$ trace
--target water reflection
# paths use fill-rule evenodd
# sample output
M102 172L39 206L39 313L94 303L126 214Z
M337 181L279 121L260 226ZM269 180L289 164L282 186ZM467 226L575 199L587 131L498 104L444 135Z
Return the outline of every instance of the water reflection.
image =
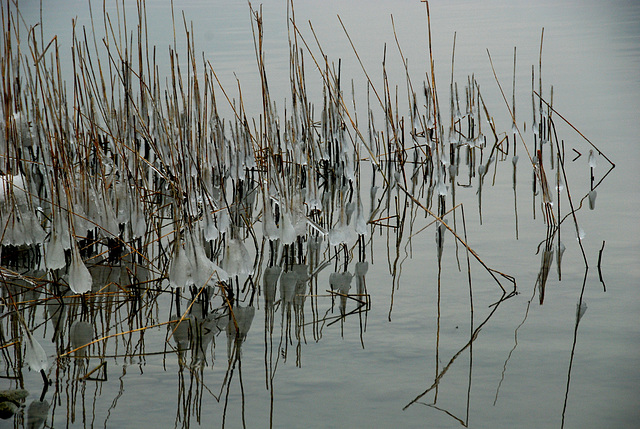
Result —
M47 400L35 400L28 405L27 412L27 416L26 427L30 429L37 429L43 427L47 419L50 406Z
M243 364L255 360L258 338L263 337L265 384L269 394L270 424L274 426L277 370L291 361L302 368L304 350L339 332L343 338L356 329L363 349L371 307L370 286L390 283L388 319L395 315L394 299L405 279L403 269L415 252L436 265L432 277L419 280L434 284L435 318L434 370L422 391L415 392L404 409L419 403L440 411L467 427L469 422L474 346L482 331L507 300L519 294L515 278L488 263L469 241L464 203L476 206L479 224L490 223L485 204L497 180L512 178L516 239L518 232L516 145L524 149L531 164L521 167L531 178L532 213L547 231L538 249L541 257L533 292L521 324L514 330L515 344L504 364L503 379L536 292L541 306L550 295L547 285L555 251L559 279L565 245L560 239L563 222L573 223L584 256L577 214L586 198L594 210L597 183L593 151L589 158L590 187L577 205L571 197L563 143L555 133L555 109L535 90L534 126L528 134L519 131L513 106L507 106L513 126L507 133L497 127L474 75L461 84L450 82L450 120L439 105L433 69L416 92L407 72L409 117L400 114L397 91L385 76L381 89L368 82L368 103L364 118L347 98L341 67L310 47L293 21L290 28L291 102L281 113L269 94L260 11L252 10L263 111L259 119L248 120L243 104L213 84L218 78L209 62L200 70L189 32L186 70L172 49L170 87L163 89L150 62L154 57L144 43L132 48L149 63L137 67L115 40L106 43L117 85L100 91L104 83L87 65L94 56L79 37L74 43L76 75L87 83L74 99L75 120L54 115L68 99L51 97L26 121L27 110L19 107L21 96L39 100L38 84L52 90L62 83L37 77L57 66L33 40L29 46L42 62L35 65L38 85L22 87L26 94L4 93L18 108L5 112L6 170L1 182L2 258L2 370L14 389L34 381L24 373L24 362L44 376L41 398L28 406L26 427L52 426L65 418L67 425L90 426L127 406L120 403L133 366L141 373L152 367L163 381L173 370L178 388L174 426L188 427L208 423L207 399L220 403L222 427L237 415L244 427L250 410L248 382ZM465 414L441 404L440 389L467 358ZM469 329L461 342L445 330L451 311L445 303L457 285L464 285L464 317ZM313 62L324 86L317 113L307 96L304 58ZM581 297L577 305L572 364L579 324L586 307ZM226 100L235 114L230 121L218 115L218 104ZM120 382L107 411L99 395ZM370 178L368 211L361 191ZM264 313L264 332L259 332L254 318ZM107 366L123 366L117 381ZM569 392L571 365L567 377L565 408ZM8 64L7 76L20 80ZM136 36L147 37L142 23ZM79 103L80 92L92 102ZM48 377L55 383L48 397Z

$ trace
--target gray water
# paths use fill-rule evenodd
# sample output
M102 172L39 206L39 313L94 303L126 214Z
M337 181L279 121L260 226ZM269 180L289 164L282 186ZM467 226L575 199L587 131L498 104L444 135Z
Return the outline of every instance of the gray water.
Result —
M595 211L584 206L577 214L588 264L587 272L572 224L562 227L566 245L560 282L553 263L542 306L535 288L541 257L537 250L547 233L539 207L531 203L531 173L522 150L517 179L518 240L510 168L499 168L494 187L486 177L482 197L482 226L479 218L477 188L458 188L457 200L464 203L469 244L487 265L516 278L518 294L492 307L502 296L499 288L478 263L471 261L474 329L487 320L470 347L471 318L465 252L459 249L460 271L453 237L446 237L442 266L440 316L438 320L438 267L433 225L401 244L402 272L397 285L389 272L386 231L374 230L366 283L371 310L314 326L311 306L305 309L305 338L282 342L281 310L276 312L273 334L264 331L265 315L262 296L256 298L256 314L230 381L225 334L218 336L208 364L201 372L179 364L177 353L165 353L166 326L145 331L143 343L135 333L129 340L137 355L107 359L108 373L104 380L79 381L71 373L48 390L49 409L44 427L268 427L272 418L273 427L522 427L636 427L640 422L640 330L639 269L640 153L640 7L634 2L480 2L430 3L432 45L441 106L447 104L454 31L456 35L454 76L462 86L473 72L491 114L505 131L511 128L509 114L496 83L487 54L489 49L496 73L510 103L514 50L517 46L517 118L519 125L531 127L531 66L535 66L537 79L541 34L543 26L542 71L544 94L553 86L553 107L616 164L599 187ZM388 80L398 85L400 97L405 97L405 76L395 42L390 16L394 19L398 40L408 61L414 85L421 86L428 68L429 52L425 4L415 1L297 2L294 11L301 33L317 53L307 21L311 21L324 51L333 62L342 59L342 77L354 83L357 101L366 103L366 79L336 16L340 15L375 87L381 85L381 66L386 42ZM175 4L193 24L197 52L204 52L229 92L237 97L237 76L249 114L260 114L260 90L248 7L240 1L192 2ZM284 109L289 89L286 13L281 2L267 2L262 6L265 23L265 50L271 97ZM588 142L556 116L559 137L565 144L568 162L571 191L576 201L589 191ZM73 7L43 6L45 34L59 34L60 45L70 38L70 19L77 15L81 23L87 21L87 5L80 1ZM163 54L172 42L170 8L150 3L146 6L152 41ZM24 409L40 397L41 377L24 369L24 388L31 392ZM38 20L38 6L27 1L20 4L26 22ZM51 356L56 353L44 326L34 332ZM321 89L320 76L307 75L309 94ZM608 163L600 156L595 171L597 181L607 172ZM582 297L588 308L576 327L576 305ZM318 277L318 294L328 289L328 270ZM321 316L331 309L331 297L318 298ZM161 319L147 324L168 321L169 302L160 304ZM15 380L1 378L0 389L17 388ZM16 416L13 426L26 427L27 418ZM598 274L598 256L604 244L601 259L602 284ZM437 388L411 402L437 382ZM340 315L336 305L330 316Z

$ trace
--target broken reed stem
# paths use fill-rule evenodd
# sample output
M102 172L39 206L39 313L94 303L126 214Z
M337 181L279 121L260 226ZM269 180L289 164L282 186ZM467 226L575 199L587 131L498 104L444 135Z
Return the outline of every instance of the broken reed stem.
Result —
M493 74L503 99L522 143L533 167L535 175L539 182L543 195L543 213L547 223L555 225L556 223L553 212L550 206L552 199L546 175L544 171L542 157L539 149L535 159L531 155L522 135L515 121L515 114L511 107L510 107L503 89L497 76L491 57L489 50L487 48L487 53L489 58ZM540 74L541 72L542 40L541 39L540 56ZM540 78L540 86L542 84L541 77ZM542 123L542 116L540 120Z
M405 410L418 401L427 394L438 387L440 382L455 362L467 348L471 347L473 342L477 339L481 330L497 310L501 303L508 299L511 295L501 297L498 301L497 301L488 315L473 331L470 337L469 341L467 341L463 347L456 352L445 366L437 374L432 384L428 388L418 395L406 405L402 408Z
M431 23L429 8L429 2L425 1L428 29L428 37L429 55L431 75L431 89L432 95L433 113L435 146L437 158L439 158L439 133L440 129L439 122L439 104L437 100L437 88L435 78L435 68L433 56L432 46Z
M0 345L0 350L10 347L14 345L17 345L22 343L23 342L19 339L12 342Z
M576 214L577 209L574 206L570 191L568 178L567 177L564 162L564 157L562 156L558 158L559 160L559 165L562 171L562 175L564 180L564 184L566 188L567 195L570 207L570 213L564 216L563 220L567 218L567 216L571 215L574 221L576 235L582 254L585 266L588 270L588 262L585 251L583 246ZM558 139L555 135L555 125L553 121L551 121L552 128L554 131L555 140L557 152L561 154L561 151ZM558 227L556 225L556 230ZM582 206L582 200L581 203Z
M516 283L515 278L492 268L488 267L475 251L448 225L444 222L442 218L438 216L422 204L401 185L397 184L399 189L403 190L410 199L419 207L434 218L448 229L454 236L474 257L485 269L497 283L505 295L507 292L498 279L495 274L498 274L513 284L513 290L510 295L516 292Z
M143 331L150 329L159 327L165 325L178 322L182 319L178 319L174 320L171 320L143 327L138 328L101 337L90 342L84 345L78 347L74 349L68 351L57 356L58 359L68 356L84 348L89 346L111 338Z
M515 121L515 114L508 102L495 70L489 50L487 49L488 56L491 66L494 77L506 106L510 116L518 132L518 134L527 154L529 159L531 163L535 169L535 163L527 145L517 124Z
M615 164L607 157L605 153L600 150L594 143L579 130L567 119L560 113L556 110L537 92L533 90L533 94L539 98L541 102L545 104L551 111L557 115L568 125L575 131L591 146L597 151L599 155L600 155L608 161L613 168L615 168ZM609 172L606 173L609 174Z
M605 245L605 241L603 240L601 249L599 250L597 267L598 271L599 279L603 286L603 291L606 292L606 286L603 277L601 269L602 256L604 249Z
M104 367L106 371L106 367L107 363L108 362L104 361L102 362L92 370L86 374L82 377L78 378L81 380L85 380L89 379L90 376L100 369Z

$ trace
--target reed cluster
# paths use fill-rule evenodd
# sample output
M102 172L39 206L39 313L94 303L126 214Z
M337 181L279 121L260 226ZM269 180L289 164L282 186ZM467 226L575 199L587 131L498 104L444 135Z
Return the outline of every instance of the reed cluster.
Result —
M229 362L236 362L255 314L255 296L262 295L265 308L265 333L273 333L275 310L281 306L289 337L293 320L297 342L304 341L305 301L311 296L315 339L332 318L318 309L318 273L333 265L326 297L338 302L339 320L370 308L365 278L369 268L368 248L374 235L386 235L392 299L398 285L403 262L401 247L434 224L438 266L442 259L447 235L471 257L489 273L501 290L501 300L516 294L515 278L487 266L467 242L463 207L456 199L457 189L476 188L479 219L482 224L482 193L485 180L496 177L498 165L512 169L517 238L516 172L519 146L525 150L531 168L533 212L541 211L547 232L538 282L541 303L555 247L559 272L564 245L560 240L560 224L571 217L579 230L572 199L569 213L560 213L561 188L568 185L564 164L564 148L555 134L553 106L542 98L542 79L536 92L532 70L533 125L528 136L518 125L515 112L515 80L513 102L505 101L512 130L499 131L473 75L460 88L451 75L447 115L438 98L433 57L425 80L415 89L407 68L406 97L386 79L386 61L382 63L383 87L374 87L365 68L367 100L364 116L347 97L340 62L331 62L312 31L317 47L312 48L293 18L293 2L289 8L290 101L281 112L269 91L261 10L251 9L262 109L258 118L248 118L241 91L235 99L221 85L212 63L195 51L194 32L185 19L174 25L174 33L184 30L187 49L182 55L175 44L168 51L169 76L160 76L156 47L149 44L144 1L132 21L104 13L101 23L92 22L91 28L73 28L71 74L64 73L57 38L46 40L36 27L23 27L11 0L2 8L0 151L0 238L2 313L17 315L2 330L2 354L21 337L30 344L35 305L45 304L57 344L67 314L71 339L56 349L59 365L91 344L96 355L107 356L106 339L167 324L173 348L184 361L184 350L192 350L191 365L201 366L214 335L227 331ZM319 107L307 94L306 78L311 72L323 82ZM157 297L172 295L169 319L158 313ZM595 207L594 156L592 151L590 205ZM31 360L33 369L46 371L48 365ZM145 353L126 341L127 353ZM474 327L472 321L471 344L484 322ZM416 220L427 217L427 225L418 229ZM102 364L80 377L92 377ZM231 118L223 118L221 110L233 111ZM100 319L102 337L93 331ZM43 358L36 349L26 353ZM554 169L557 195L552 190Z

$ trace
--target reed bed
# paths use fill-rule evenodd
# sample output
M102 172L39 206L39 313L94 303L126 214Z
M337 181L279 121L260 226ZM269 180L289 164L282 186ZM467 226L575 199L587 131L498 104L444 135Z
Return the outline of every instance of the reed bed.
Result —
M471 345L500 303L518 293L514 276L490 267L468 243L464 205L455 198L459 189L476 188L479 223L482 219L482 191L499 169L512 168L515 205L518 150L526 153L531 174L533 213L540 212L547 230L536 287L541 305L555 249L559 275L564 244L560 239L561 225L569 218L581 236L576 214L586 197L595 206L595 182L577 207L570 195L563 142L555 135L555 116L567 122L543 96L540 63L538 90L532 68L533 125L527 133L518 126L514 99L505 102L512 130L499 131L473 75L461 86L451 78L447 114L440 105L432 56L426 80L415 88L407 68L406 101L386 78L381 89L374 86L363 65L369 102L359 122L355 104L346 98L340 62L330 62L311 27L311 39L295 22L292 2L289 7L290 91L285 111L279 111L269 91L261 9L251 9L257 67L261 81L261 115L249 119L241 92L236 99L221 84L212 64L194 50L194 31L185 18L174 17L174 33L184 33L187 49L183 54L175 41L168 53L169 76L159 76L158 53L148 40L145 2L139 2L137 17L112 16L106 12L88 28L73 28L72 70L63 70L57 38L46 41L36 27L24 27L13 3L8 1L2 11L2 108L0 144L0 225L2 293L0 328L2 375L23 388L22 362L45 377L42 402L50 379L56 382L54 408L64 395L73 421L81 383L106 380L109 358L145 359L176 354L181 365L182 409L176 418L188 427L192 415L199 419L205 389L219 401L228 400L231 380L261 297L265 319L266 387L271 390L279 359L287 360L289 346L295 344L296 365L301 365L301 346L309 337L319 342L325 328L354 316L360 317L362 337L371 303L365 278L372 260L374 236L387 242L387 264L391 279L389 319L404 264L414 240L430 227L434 234L439 268L448 235L453 240L458 270L467 270L472 319L469 340L444 368L437 366L433 385L411 403L435 388L454 360ZM491 310L481 322L473 322L472 259L497 283ZM227 338L227 370L217 390L204 384L203 366L212 365L216 337L224 331ZM310 74L322 80L322 100L314 106L305 87ZM52 362L33 344L36 330L56 345ZM165 345L147 347L144 331L166 328ZM273 337L279 311L283 333L276 347ZM64 376L76 389L61 389L58 381ZM234 113L229 119L219 116L222 106ZM590 141L596 155L615 165ZM438 303L441 295L440 268L437 275ZM559 202L568 203L570 210L561 212ZM326 269L328 285L319 280ZM35 313L44 307L43 322ZM195 383L195 396L186 397Z

